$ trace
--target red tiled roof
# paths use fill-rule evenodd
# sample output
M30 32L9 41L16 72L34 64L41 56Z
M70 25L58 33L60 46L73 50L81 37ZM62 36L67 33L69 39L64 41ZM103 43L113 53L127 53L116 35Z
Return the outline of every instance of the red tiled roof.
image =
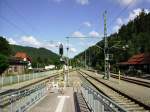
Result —
M127 62L122 62L118 64L125 65L130 65L143 64L150 64L150 53L145 54L147 53L145 53L141 53L143 54L138 54L131 57Z
M25 58L29 61L31 61L31 59L26 53L22 52L17 52L15 56L17 58L19 58L23 60Z

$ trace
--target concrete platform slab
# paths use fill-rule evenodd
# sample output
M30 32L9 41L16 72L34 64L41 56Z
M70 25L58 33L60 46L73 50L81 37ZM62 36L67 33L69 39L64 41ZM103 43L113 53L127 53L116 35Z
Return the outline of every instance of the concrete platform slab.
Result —
M31 112L75 112L74 100L73 95L73 88L71 87L66 87L64 90L64 94L56 93L51 93L49 92L47 96L32 108L28 111Z

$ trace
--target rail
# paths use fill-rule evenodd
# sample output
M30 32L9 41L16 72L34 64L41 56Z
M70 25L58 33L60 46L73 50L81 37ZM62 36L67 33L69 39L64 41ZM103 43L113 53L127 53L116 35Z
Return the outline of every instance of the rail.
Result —
M89 81L84 81L87 79L83 78L85 79L81 78L84 80L81 86L82 88L82 92L83 96L85 99L90 108L91 108L92 112L103 112L107 111L116 112L126 112L126 110L122 107L120 106L109 98L104 95L97 90L96 89L94 86L89 83L87 82Z
M125 81L136 84L150 88L150 81L149 80L145 80L140 78L131 77L123 76L121 74L120 79L124 81ZM119 76L117 74L111 73L110 74L110 75L112 78L119 79ZM95 70L87 70L93 72L98 72ZM104 72L101 72L99 71L100 74L104 74Z
M138 105L142 108L144 109L142 110L149 110L150 109L148 104L147 106L145 103L144 103L140 101L139 101L135 98L126 94L123 92L119 91L115 88L110 86L111 85L108 85L102 81L101 81L95 77L92 76L82 71L84 74L85 74L89 77L97 81L98 82L99 82L103 85L109 88L113 91L118 93L120 95L132 101L132 102L136 102L134 103ZM106 95L107 97L107 93L103 93ZM94 85L93 85L93 86L97 87ZM104 92L102 91L101 91L102 93Z

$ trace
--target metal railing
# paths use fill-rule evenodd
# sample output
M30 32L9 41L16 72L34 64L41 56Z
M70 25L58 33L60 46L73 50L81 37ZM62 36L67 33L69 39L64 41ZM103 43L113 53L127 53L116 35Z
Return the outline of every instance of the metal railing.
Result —
M30 80L44 77L52 75L55 73L59 72L55 70L52 71L43 72L28 74L19 75L9 76L4 76L0 77L0 88L7 85L12 85L13 84L22 82Z
M93 87L91 87L93 86L86 83L82 83L81 88L81 89L83 96L87 103L90 108L91 108L92 112L127 112L124 108L120 106L116 103L104 95L98 91Z
M0 96L0 112L24 112L29 108L36 102L38 101L43 97L47 95L47 90L46 83L42 83L40 84L35 86L31 89L23 91L24 92L17 91L14 93L13 93L6 97L7 96L3 97Z

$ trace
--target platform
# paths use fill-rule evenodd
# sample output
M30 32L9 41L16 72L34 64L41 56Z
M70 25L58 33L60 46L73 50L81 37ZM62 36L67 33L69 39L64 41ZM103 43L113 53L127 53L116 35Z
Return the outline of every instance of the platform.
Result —
M72 87L68 87L64 89L64 94L56 93L48 93L48 95L42 100L33 107L30 110L29 108L29 112L75 112L74 102L73 97L73 89Z

